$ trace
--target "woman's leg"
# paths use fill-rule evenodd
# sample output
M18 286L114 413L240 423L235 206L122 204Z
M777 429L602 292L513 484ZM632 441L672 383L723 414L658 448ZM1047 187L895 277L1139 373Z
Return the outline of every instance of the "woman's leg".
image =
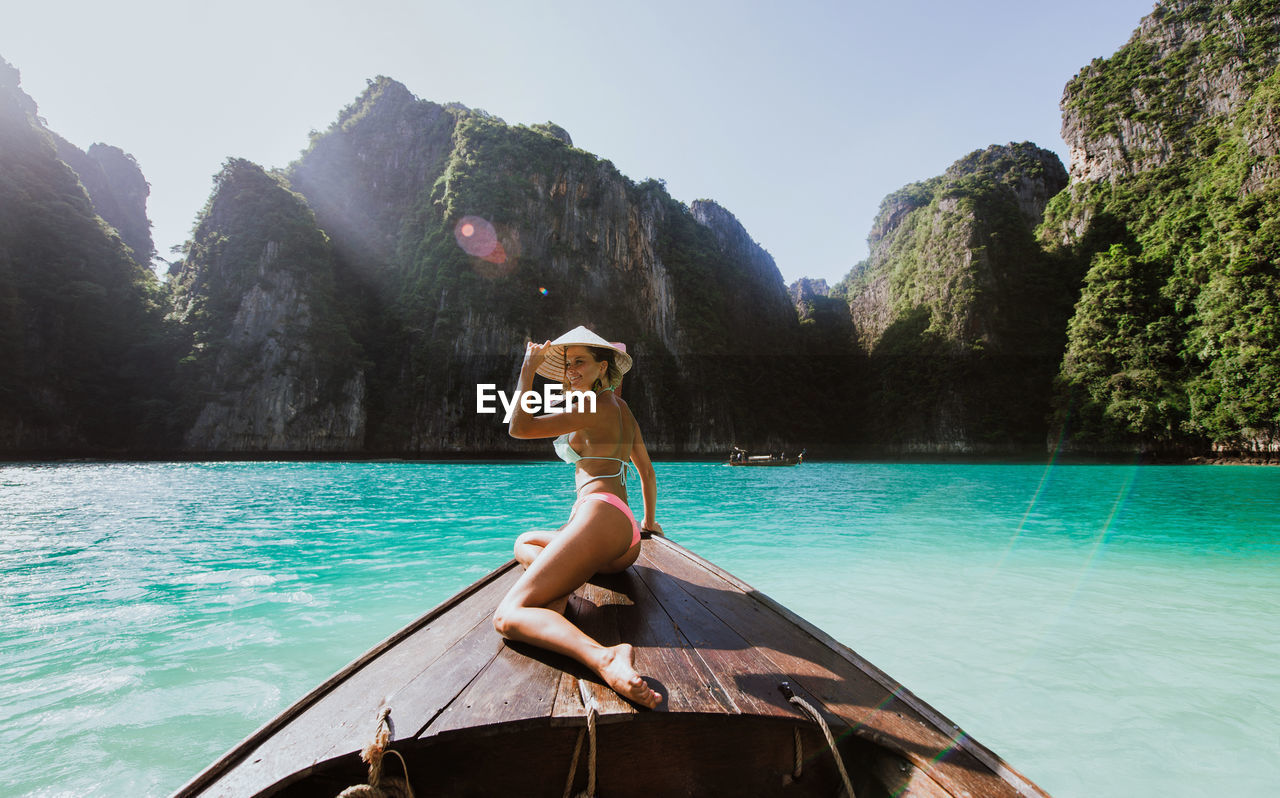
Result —
M560 530L532 530L518 536L514 548L514 558L526 568L543 552L550 541ZM641 544L637 543L629 549L622 556L600 568L596 573L603 574L611 574L620 573L632 565L638 559Z
M518 537L514 547L514 558L527 569L539 555L540 556L550 542L564 527L554 530L532 530L522 534ZM547 608L563 615L566 609L569 595L565 595L548 604Z
M561 530L531 530L518 536L514 546L514 558L526 568L539 556L554 537Z
M656 706L661 699L634 670L631 645L627 644L606 647L589 637L550 606L582 585L601 568L626 555L618 550L629 543L631 533L629 521L615 508L592 500L583 504L564 528L552 538L500 603L494 617L494 628L506 638L525 642L572 657L593 670L611 687L625 697L648 707Z
M633 564L638 558L640 551L640 543L636 543L617 559L599 569L598 573L603 574L610 574L619 573L625 570Z
M563 528L555 530L532 530L519 535L514 545L514 558L527 569L542 552L550 542ZM640 553L640 544L636 543L617 559L601 567L596 573L601 574L611 574L620 573L635 563Z

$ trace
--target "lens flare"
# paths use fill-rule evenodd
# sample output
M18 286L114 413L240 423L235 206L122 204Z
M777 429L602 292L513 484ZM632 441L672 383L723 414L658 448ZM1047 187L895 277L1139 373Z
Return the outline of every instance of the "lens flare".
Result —
M538 288L539 292L542 296L545 296L549 293L547 288L543 287Z
M455 239L459 245L467 254L495 264L505 264L507 256L494 227L490 222L480 216L466 216L461 219L455 227Z
M479 215L467 215L458 220L454 227L455 240L461 250L472 257L470 265L474 273L488 280L498 280L508 277L517 269L521 251L520 237L518 228L500 224L496 225Z

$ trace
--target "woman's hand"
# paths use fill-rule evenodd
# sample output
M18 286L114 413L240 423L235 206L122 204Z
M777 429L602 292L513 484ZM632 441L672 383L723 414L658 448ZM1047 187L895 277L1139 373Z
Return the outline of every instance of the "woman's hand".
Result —
M538 344L531 341L526 343L526 349L524 359L522 366L522 371L531 375L536 372L537 368L545 361L550 341L546 340L542 344Z

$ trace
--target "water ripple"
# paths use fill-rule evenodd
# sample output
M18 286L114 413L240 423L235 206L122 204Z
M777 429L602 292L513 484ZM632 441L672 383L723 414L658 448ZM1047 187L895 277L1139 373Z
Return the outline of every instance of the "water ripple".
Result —
M1058 796L1245 794L1264 781L1280 781L1272 707L1280 704L1280 635L1267 634L1280 610L1280 469L808 464L796 469L733 469L710 464L660 463L660 520L675 539L753 584L871 658ZM166 795L254 728L386 635L508 559L515 534L564 523L572 484L559 464L89 463L0 467L0 795ZM1222 766L1204 774L1168 768L1168 751L1190 751Z

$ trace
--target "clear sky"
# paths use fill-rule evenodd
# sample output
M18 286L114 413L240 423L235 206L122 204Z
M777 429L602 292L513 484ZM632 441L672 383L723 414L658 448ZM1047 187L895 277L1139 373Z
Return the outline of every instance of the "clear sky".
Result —
M152 187L148 210L160 255L186 240L224 159L237 155L271 168L286 166L376 75L392 76L420 98L481 108L515 125L553 121L569 131L576 145L609 160L632 179L661 178L679 201L712 198L732 212L775 260L788 283L802 275L837 280L867 254L866 237L883 196L911 182L939 174L956 159L991 144L1030 140L1067 158L1058 106L1065 83L1093 58L1111 56L1152 9L1152 0L876 0L763 2L755 0L512 1L309 0L99 0L4 0L0 10L0 55L16 67L50 128L83 149L100 140L134 155Z

